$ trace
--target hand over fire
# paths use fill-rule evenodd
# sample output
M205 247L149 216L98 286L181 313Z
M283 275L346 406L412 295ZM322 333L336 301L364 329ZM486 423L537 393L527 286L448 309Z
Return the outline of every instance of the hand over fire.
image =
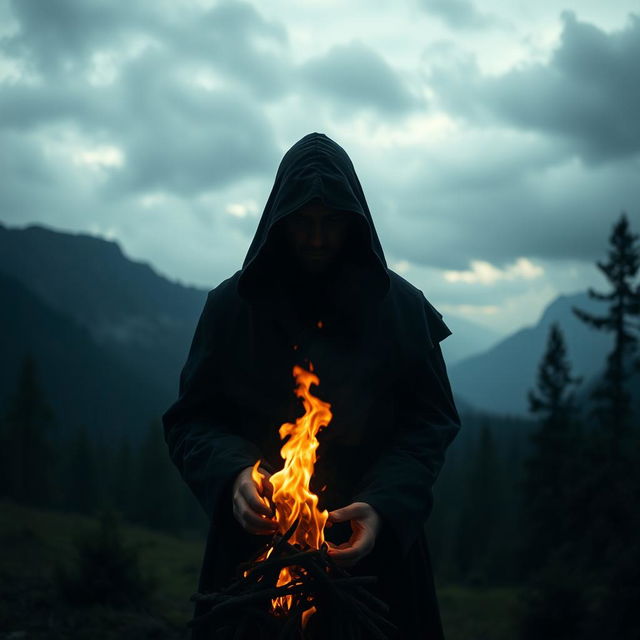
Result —
M330 512L327 526L339 522L350 521L352 532L349 541L336 546L329 545L329 556L338 566L352 566L372 551L381 525L381 518L372 506L363 502L355 502L345 507Z
M269 502L272 492L272 488L269 481L270 473L263 468L259 469L264 478L261 483L262 486L258 486L252 477L252 467L247 467L237 476L233 486L232 494L233 498L233 512L236 519L248 533L260 535L272 535L277 529L274 513Z

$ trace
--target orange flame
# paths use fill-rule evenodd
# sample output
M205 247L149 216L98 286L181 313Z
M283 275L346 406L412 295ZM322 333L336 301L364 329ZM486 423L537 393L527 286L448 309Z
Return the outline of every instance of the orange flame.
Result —
M272 502L275 508L278 529L282 535L298 520L297 526L290 539L291 544L296 544L303 549L319 549L324 542L324 529L329 512L317 510L318 496L310 491L309 486L316 460L316 450L319 444L316 436L321 428L328 425L332 418L331 405L310 394L311 383L319 387L319 377L312 372L314 366L310 364L310 372L297 365L292 369L296 383L295 394L303 400L305 414L292 423L283 423L279 430L280 437L283 441L288 436L281 449L281 456L285 461L283 469L270 476L269 480L273 488ZM292 595L273 599L272 604L275 613L286 613L292 607ZM279 574L277 586L283 586L295 579L289 567L284 567ZM258 486L262 488L265 477L258 470L261 460L253 466L252 477ZM303 614L303 627L316 608L312 607ZM259 561L266 559L273 548L269 549Z

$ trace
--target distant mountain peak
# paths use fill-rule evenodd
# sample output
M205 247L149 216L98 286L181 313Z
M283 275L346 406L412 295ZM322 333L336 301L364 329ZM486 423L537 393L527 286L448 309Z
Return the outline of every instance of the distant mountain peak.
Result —
M521 328L498 342L485 351L456 363L450 369L453 388L456 393L480 409L496 413L528 414L526 394L534 385L538 366L546 347L550 324L557 322L564 334L567 345L567 355L574 375L583 375L586 379L600 373L611 345L611 336L587 326L573 313L572 307L578 307L592 313L602 313L606 308L602 302L589 298L587 291L578 291L559 295L547 305L536 324Z
M587 291L582 290L572 293L566 293L558 295L543 311L537 325L546 327L555 321L560 322L566 319L566 313L573 305L584 309L590 312L597 312L604 309L602 302L596 301L589 297Z

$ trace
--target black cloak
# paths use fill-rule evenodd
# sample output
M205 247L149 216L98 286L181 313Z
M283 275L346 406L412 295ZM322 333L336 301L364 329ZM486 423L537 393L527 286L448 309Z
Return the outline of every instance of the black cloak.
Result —
M324 134L312 133L299 140L284 156L242 269L209 292L179 383L179 398L163 415L164 434L171 458L210 519L210 524L198 587L201 592L215 591L229 583L239 562L248 559L268 538L246 533L233 517L231 487L238 473L258 460L272 472L281 468L279 426L305 413L294 393L293 365L312 363L321 384L311 392L331 404L334 419L319 434L318 456L311 487L320 497L319 508L331 510L359 501L370 503L383 519L374 550L349 571L354 574L379 576L378 594L390 604L390 619L401 629L401 639L437 639L443 637L424 526L433 506L432 486L442 466L445 452L462 425L454 402L439 342L451 334L441 315L417 288L388 268L358 177L346 152ZM345 254L327 274L310 277L296 268L283 247L280 220L314 198L350 217L352 227ZM340 523L325 531L326 538L337 544L349 538L349 523ZM196 604L195 616L206 612L206 604ZM212 637L204 631L194 630L193 638Z

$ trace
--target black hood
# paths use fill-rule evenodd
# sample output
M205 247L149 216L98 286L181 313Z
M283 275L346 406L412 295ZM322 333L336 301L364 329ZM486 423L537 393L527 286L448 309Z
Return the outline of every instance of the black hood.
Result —
M356 223L346 251L349 257L348 274L343 272L339 276L344 285L344 277L350 279L350 286L355 286L362 290L364 282L369 295L380 299L388 290L390 283L385 257L360 183L352 163L344 149L322 133L310 133L294 144L285 154L279 166L273 186L254 237L244 261L238 285L239 294L248 299L252 298L254 292L269 286L278 273L297 273L296 265L282 262L288 260L280 245L279 222L310 201L317 199L329 207L352 216Z

